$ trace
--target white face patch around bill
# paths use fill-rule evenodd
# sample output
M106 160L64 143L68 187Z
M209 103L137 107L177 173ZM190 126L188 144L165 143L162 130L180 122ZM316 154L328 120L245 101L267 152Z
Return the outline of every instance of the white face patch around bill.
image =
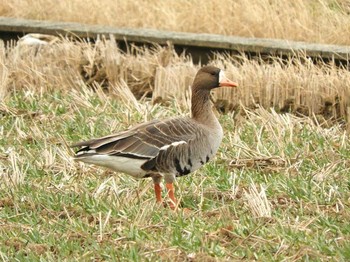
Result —
M226 78L225 74L223 70L220 70L219 75L219 83L225 79L226 79Z
M160 150L165 150L167 149L171 146L177 146L181 144L185 144L188 142L184 141L176 141L178 142L174 142L168 145L165 145L160 148Z

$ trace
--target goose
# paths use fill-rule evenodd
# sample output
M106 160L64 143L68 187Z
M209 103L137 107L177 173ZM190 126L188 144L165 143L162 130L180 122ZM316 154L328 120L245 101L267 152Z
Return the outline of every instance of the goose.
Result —
M34 33L30 33L25 35L18 40L18 45L23 46L37 46L44 45L53 44L59 41L60 40L59 37L58 37L51 35Z
M192 84L191 111L191 117L179 117L162 120L157 119L144 123L139 124L125 131L87 141L75 143L71 147L79 147L74 156L75 160L108 168L114 171L128 174L136 178L152 178L154 185L155 196L158 203L162 202L162 191L161 182L164 178L170 201L170 209L177 209L178 205L173 184L176 178L187 175L198 169L214 157L223 138L223 130L213 110L213 106L210 97L211 90L222 86L237 87L236 83L226 78L223 70L213 66L203 66L197 73Z

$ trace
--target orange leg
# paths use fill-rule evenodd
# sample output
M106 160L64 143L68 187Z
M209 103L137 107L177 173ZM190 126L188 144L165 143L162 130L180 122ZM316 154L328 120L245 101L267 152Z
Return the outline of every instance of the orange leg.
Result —
M156 197L156 201L157 203L161 203L162 201L161 191L161 187L159 183L154 183L154 188Z
M166 187L168 190L168 194L171 201L170 206L170 208L174 210L175 209L177 205L177 201L174 194L175 190L174 191L173 183L168 183L167 182Z

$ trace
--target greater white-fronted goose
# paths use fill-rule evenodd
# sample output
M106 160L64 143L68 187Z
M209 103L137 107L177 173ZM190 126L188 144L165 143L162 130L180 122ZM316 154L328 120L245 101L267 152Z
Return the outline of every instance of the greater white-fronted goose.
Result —
M213 158L217 151L223 136L222 128L212 109L212 104L210 98L210 91L215 88L223 86L236 87L237 84L227 79L222 70L213 66L204 66L197 73L192 86L192 96L191 117L182 117L163 120L155 120L140 124L128 130L115 134L87 141L76 143L72 147L83 147L76 152L75 160L106 167L118 172L122 172L137 178L143 178L152 177L154 184L154 188L157 202L162 202L160 181L164 177L171 202L170 207L175 210L177 204L173 184L176 177L187 175L196 170Z

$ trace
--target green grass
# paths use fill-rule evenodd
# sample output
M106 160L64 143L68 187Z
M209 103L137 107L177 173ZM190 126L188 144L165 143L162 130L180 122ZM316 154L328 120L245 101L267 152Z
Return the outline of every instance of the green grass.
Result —
M348 137L338 125L325 130L313 124L313 120L286 115L278 115L261 109L249 113L244 119L233 119L232 115L222 115L220 119L225 131L225 137L216 159L192 175L178 179L176 193L184 207L189 208L189 213L182 210L176 212L156 205L151 180L137 181L126 175L113 173L104 169L73 162L71 149L66 146L76 141L104 135L126 128L145 119L175 116L181 108L172 107L152 106L146 101L140 102L140 112L120 99L83 89L79 92L58 91L42 94L19 91L8 95L1 105L0 171L1 175L0 212L0 257L5 261L58 261L85 260L108 261L230 261L235 260L282 261L345 261L350 259L350 215L349 144ZM263 186L271 210L268 216L257 216L248 201L254 184L259 192ZM247 159L254 162L252 166L245 162L239 167L229 163L234 159ZM283 159L275 165L271 164L263 165L258 159Z

